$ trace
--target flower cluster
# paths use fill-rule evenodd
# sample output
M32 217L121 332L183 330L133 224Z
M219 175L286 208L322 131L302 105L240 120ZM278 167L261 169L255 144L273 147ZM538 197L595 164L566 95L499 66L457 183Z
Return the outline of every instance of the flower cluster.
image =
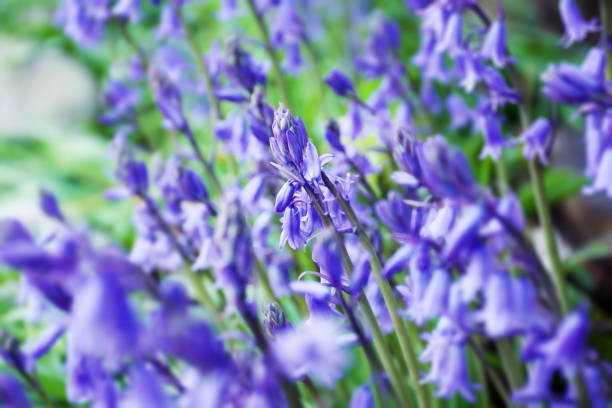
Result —
M551 162L559 116L531 118L513 55L507 42L509 18L500 0L492 20L475 0L406 0L408 16L418 25L420 48L409 60L402 53L402 29L393 19L358 2L338 6L318 1L224 0L215 16L227 22L249 13L260 35L255 43L243 33L204 50L188 12L203 5L182 0L164 2L63 0L55 18L67 35L83 46L97 47L114 22L134 55L123 73L109 75L103 97L106 108L99 120L116 134L110 147L115 187L104 194L109 201L125 200L133 204L132 238L126 248L79 225L77 217L67 217L53 193L40 191L40 208L54 230L40 239L19 220L0 220L0 264L19 273L29 325L42 327L35 339L0 329L0 406L175 407L448 406L479 401L485 406L546 405L604 407L612 402L612 366L602 358L602 348L588 337L597 334L591 311L598 306L586 296L568 295L566 269L560 258L540 171ZM541 92L551 103L570 106L584 119L588 194L603 191L612 198L612 86L605 28L595 19L586 21L575 0L559 0L567 47L600 32L602 43L590 50L580 66L567 63L552 64L541 75ZM315 74L321 113L327 112L325 92L347 106L343 117L310 122L293 114L304 110L289 91L287 79L305 69ZM331 25L348 16L366 35L348 46L350 54L325 76L320 75L317 47ZM516 160L528 163L539 219L547 239L547 253L536 252L529 233L534 226L504 169L509 155L517 151ZM468 156L448 135L459 133L477 138L478 160L497 164L497 183L490 185L475 173ZM46 358L61 349L66 396L49 395L40 375ZM139 115L147 107L153 108L159 131L172 135L172 143L144 137ZM132 37L132 27L159 18L149 37ZM365 98L356 77L371 80L377 87ZM260 45L268 60L262 62L249 48ZM518 137L508 135L519 115Z

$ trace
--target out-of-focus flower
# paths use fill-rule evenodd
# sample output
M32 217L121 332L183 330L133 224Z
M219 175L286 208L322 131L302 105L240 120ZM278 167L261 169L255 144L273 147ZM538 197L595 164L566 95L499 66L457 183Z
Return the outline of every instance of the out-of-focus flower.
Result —
M587 22L583 17L582 14L575 0L559 0L559 9L565 29L565 35L563 39L563 43L567 47L578 41L582 41L589 32L598 31L597 19L593 19Z
M473 387L469 379L467 359L464 342L461 333L456 329L448 318L444 317L438 322L436 329L431 333L424 334L424 338L427 340L427 345L420 357L420 361L431 362L431 367L427 375L421 382L434 382L437 386L437 396L444 398L448 398L458 391L467 401L473 402L475 398L473 394Z
M538 118L521 134L520 139L524 143L523 155L527 160L531 160L537 155L542 164L547 165L550 148L550 143L552 135L552 127L550 121L544 118Z
M58 26L62 27L66 35L70 37L75 41L84 46L94 46L99 44L103 37L107 21L111 16L111 0L84 1L80 0L63 0L60 5L55 15L55 21Z
M510 55L507 49L506 38L506 29L503 14L493 22L489 28L482 47L481 53L483 57L488 58L494 62L497 67L504 67L507 63L511 63L515 60Z
M342 377L343 373L349 362L349 357L344 347L342 328L338 323L328 318L318 316L314 316L302 323L293 330L288 330L278 335L273 344L274 353L286 373L294 379L300 379L307 375L319 382L327 387L332 387L336 381Z
M1 404L7 407L18 408L30 408L31 406L28 400L27 395L21 383L11 376L7 374L0 374L0 404Z
M485 113L479 117L478 121L480 130L484 137L485 145L481 151L480 158L490 157L494 160L499 160L502 154L502 150L507 144L505 140L503 139L501 123L499 118L497 115Z
M326 76L324 80L327 85L331 88L333 92L342 97L352 98L356 98L356 92L353 84L351 80L344 74L340 70L334 69Z
M45 215L46 215L61 222L65 222L65 219L62 213L56 198L53 194L45 190L40 190L40 206Z
M106 359L112 364L118 364L123 357L133 356L138 350L140 331L138 322L125 292L113 278L106 276L91 277L77 292L73 305L73 312L69 330L73 344L78 348L79 352ZM99 341L104 338L104 342Z

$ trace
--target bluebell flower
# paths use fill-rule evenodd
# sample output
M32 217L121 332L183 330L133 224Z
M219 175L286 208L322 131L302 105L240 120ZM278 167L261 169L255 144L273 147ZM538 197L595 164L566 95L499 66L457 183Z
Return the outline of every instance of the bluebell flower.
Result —
M385 225L393 232L409 235L414 233L415 229L411 221L411 214L414 210L407 204L406 204L398 193L394 191L390 191L387 200L380 200L375 205L375 209L378 216Z
M601 153L601 157L594 176L593 185L586 187L586 193L604 192L608 197L612 197L612 177L610 176L612 173L612 147L608 147Z
M485 304L481 315L487 335L493 338L497 338L508 335L527 332L540 328L544 329L547 321L539 306L536 291L531 282L525 278L513 278L506 271L498 273L493 273L488 277L484 294Z
M473 52L465 51L467 52L458 59L461 65L462 77L460 81L461 86L468 92L473 92L476 86L484 77L485 67L481 56ZM489 86L491 86L491 80Z
M65 34L81 45L90 47L97 45L102 41L107 22L111 15L111 4L110 0L83 1L79 0L63 0L60 5L55 15L55 23L62 28Z
M345 273L339 248L332 231L326 230L321 235L313 249L312 256L313 261L317 264L324 279L328 281L331 286L337 289L343 289L343 280Z
M334 119L330 119L327 124L325 130L325 136L331 148L336 151L344 153L345 152L345 148L341 141L340 129L338 123Z
M237 37L230 37L225 44L225 64L228 75L240 86L250 94L254 92L256 85L266 85L266 75L259 66L255 64L250 54L243 49L239 40Z
M481 205L475 204L474 205L464 206L462 211L449 232L446 236L443 251L444 257L449 260L454 260L467 250L470 250L480 239L480 230L486 222L487 217Z
M40 190L40 206L45 215L49 216L49 217L61 222L65 222L65 219L62 213L56 198L53 194L45 190Z
M353 84L351 80L344 74L340 71L334 68L324 79L325 83L331 88L333 92L342 97L352 99L356 98L356 92Z
M375 408L375 403L373 393L370 386L368 384L364 384L356 389L353 393L349 406L349 408Z
M553 369L560 368L566 372L572 374L577 370L587 351L586 339L590 327L590 323L585 307L580 307L563 318L553 336L544 342L538 347L538 351L542 354L548 366Z
M182 189L182 192L187 199L191 201L199 201L204 202L208 200L209 196L207 188L197 173L190 169L183 167L179 167L179 182Z
M468 302L475 299L484 289L490 276L500 269L496 259L495 254L491 248L482 243L474 248L471 253L463 275L460 278L459 283L464 302Z
M450 16L446 25L443 36L436 46L436 52L447 52L454 57L463 53L463 48L464 48L462 32L463 28L463 19L460 11L455 11Z
M37 338L29 340L22 346L23 353L29 364L33 364L39 359L47 354L63 336L67 328L65 322L60 322L48 326Z
M506 38L506 29L503 15L500 15L491 25L489 28L482 47L481 52L482 56L493 61L496 66L500 68L505 66L507 63L511 63L515 60L510 55L507 49Z
M605 91L605 89L598 75L590 70L586 70L567 63L563 63L557 66L552 65L541 75L541 79L544 85L543 92L547 97L553 101L568 104L580 104L594 100L602 99Z
M183 29L181 23L180 17L181 9L186 0L172 0L164 5L161 11L160 21L156 31L156 37L158 41L169 37L179 37L184 35Z
M482 78L486 85L489 92L490 100L490 104L493 110L497 110L507 103L518 103L520 100L519 93L507 85L502 75L495 69L491 67L484 67L482 73Z
M342 378L343 374L349 363L349 356L345 348L344 334L341 326L333 320L319 316L314 316L300 324L293 330L287 330L277 336L272 345L275 355L284 371L294 380L300 379L307 375L328 388L332 387L338 379Z
M128 378L129 378L129 385L126 390L121 396L121 406L132 407L142 407L153 406L161 408L169 408L170 402L164 391L163 385L160 379L155 372L141 363L137 363L130 367Z
M113 388L109 389L109 384L112 388L112 382L109 378L109 374L105 369L100 358L84 354L75 345L71 338L71 334L69 331L68 338L66 365L67 374L66 389L67 397L70 402L81 404L90 401L95 401L101 399L105 396L112 398L113 392Z
M474 385L470 384L467 359L464 342L463 335L451 322L448 318L444 317L439 320L437 326L432 333L427 333L423 336L427 341L427 345L420 357L421 362L431 362L431 367L426 377L422 379L422 382L431 382L437 384L437 397L448 398L458 392L468 401L473 402L475 398L473 394Z
M159 68L154 65L149 72L149 81L155 102L159 110L162 114L166 124L169 128L181 131L185 131L188 127L187 121L184 115L182 104L182 96L176 84L169 78L169 74L159 66Z
M105 104L109 108L109 112L105 113L100 116L100 121L106 124L111 124L116 123L134 112L134 109L140 100L140 92L136 89L130 87L124 82L117 80L110 80L105 88L103 96Z
M544 118L538 118L521 134L520 139L524 143L523 155L527 160L531 160L537 155L542 164L547 165L551 146L552 128L550 121Z
M282 228L279 247L283 247L287 242L293 250L301 248L306 242L306 238L301 230L301 222L299 210L295 206L291 205L285 208L281 223L282 221Z
M272 127L273 136L270 140L270 147L277 166L282 172L296 180L303 180L307 182L312 182L320 178L321 168L321 163L314 144L308 140L308 136L302 120L298 117L294 118L287 109L281 106L276 110Z
M148 171L145 163L140 161L129 160L117 169L118 177L132 194L137 195L141 195L145 194L149 186Z
M485 144L480 154L480 158L490 157L494 160L499 160L502 154L502 149L507 146L507 142L503 139L502 128L500 119L497 115L490 113L486 113L481 115L478 119L479 128L484 138Z
M584 40L587 34L599 30L597 19L593 19L587 22L583 17L582 14L575 0L559 0L559 10L565 29L565 35L563 39L564 46L568 47L575 42Z
M406 268L413 254L414 250L412 246L407 245L403 245L398 248L387 260L384 265L383 274L387 279L397 273Z
M424 294L419 306L419 310L416 317L413 314L414 322L420 325L427 321L440 316L447 310L451 284L451 277L449 272L438 267L431 275Z
M0 374L0 404L1 404L7 407L20 408L30 408L31 406L24 388L22 384L14 378L8 374Z
M274 302L270 302L264 307L263 316L263 326L267 333L270 337L274 337L285 330L291 328L291 324L287 321L284 313L280 306Z
M132 23L136 23L140 18L140 0L117 0L112 9L112 15L127 19Z
M455 147L448 144L442 136L438 135L427 140L417 152L421 169L423 183L432 194L437 197L453 199L468 198L472 198L479 194L479 189L475 182L466 158L462 152Z
M189 311L189 300L181 285L169 285L163 288L163 303L160 309L154 312L150 319L146 336L146 345L148 349L161 351L186 362L204 373L228 369L231 365L231 359L224 349L222 342L216 338L213 331L206 322L200 319L193 317Z
M446 101L451 121L450 125L452 129L456 129L461 128L471 123L474 119L474 113L460 96L456 94L453 94L448 97Z
M113 279L107 276L99 276L88 279L76 294L72 308L73 312L69 329L71 340L81 353L103 358L111 364L119 364L122 358L133 356L138 350L140 331L139 325L135 313L123 288ZM104 342L99 341L103 338Z

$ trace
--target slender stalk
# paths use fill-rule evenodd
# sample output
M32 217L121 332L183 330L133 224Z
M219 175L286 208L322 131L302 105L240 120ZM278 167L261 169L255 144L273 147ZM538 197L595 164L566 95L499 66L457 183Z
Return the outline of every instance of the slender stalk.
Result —
M123 19L117 19L117 25L121 34L125 41L139 57L141 61L144 66L145 70L148 68L149 62L148 57L145 52L140 46L131 34L127 27L127 21Z
M533 189L537 212L544 234L547 253L549 259L551 263L552 275L552 279L559 301L562 313L567 313L570 307L564 283L563 269L556 240L550 211L546 194L542 175L539 163L534 159L529 161L528 165Z
M546 195L540 166L535 159L528 162L529 171L536 204L536 208L539 220L543 229L546 243L547 253L552 265L552 278L563 314L569 310L569 303L564 285L562 262L561 261L552 223L552 219L548 202ZM477 3L469 7L481 20L486 27L490 26L491 22L487 15ZM524 105L518 104L519 112L522 130L524 130L528 127L529 121L529 115L527 110ZM514 67L510 65L508 72L514 88L521 91L520 80L518 73Z
M500 159L495 161L496 171L498 178L498 186L499 192L501 197L508 195L511 191L507 170L505 163L500 156Z
M481 349L479 345L474 339L470 339L468 343L474 352L492 383L495 389L504 402L506 407L510 407L511 405L510 400L507 389L503 381L500 377L496 370L487 362L486 357Z
M188 126L183 132L186 136L195 154L197 159L202 165L204 170L213 184L217 192L221 193L223 190L220 183L213 166L206 160L199 146L191 129Z
M401 406L410 406L410 399L407 394L406 387L403 387L398 370L386 343L376 317L366 296L363 295L359 297L358 303L363 313L372 333L373 342L384 369L388 376L395 394L399 398ZM317 213L327 227L333 228L333 223L323 210L314 191L307 183L303 183ZM343 238L334 228L336 238L338 242L344 266L346 272L353 270L353 266L345 246ZM374 363L370 363L373 368Z
M339 296L342 306L346 313L352 328L359 340L367 359L372 366L371 369L375 377L382 371L382 367L364 333L354 313L352 308L346 300L344 294L340 292ZM382 407L382 395L376 377L373 382L373 388L376 402L376 406Z
M387 309L390 315L400 346L405 363L408 368L411 379L414 385L415 393L417 398L418 406L425 408L429 406L428 398L424 388L419 384L418 375L419 370L417 357L413 349L410 344L409 336L404 323L397 312L397 305L390 284L382 275L382 265L378 254L349 203L341 196L334 185L324 172L322 173L323 181L333 194L340 204L347 217L355 229L360 242L363 247L370 255L370 259L372 271L380 289Z
M608 37L612 32L612 5L610 5L608 0L599 0L600 13L600 17L602 29L601 37L602 47L606 52L607 76L606 74L608 80L612 79L612 50L607 46Z
M203 55L204 54L195 37L194 33L184 19L182 12L179 16L179 20L182 28L185 33L188 44L194 56L197 68L204 80L208 91L211 104L210 114L211 126L213 130L217 121L222 118L221 114L220 101L214 94L214 84L208 68L205 63Z
M523 383L523 376L521 372L521 368L518 362L513 343L510 338L504 338L496 341L497 348L509 383L513 389L518 389Z
M288 88L284 78L279 57L271 42L269 31L263 16L258 10L254 0L246 0L250 12L256 23L262 39L264 47L272 63L273 70L275 71L276 80L280 90L282 102L291 107L290 102Z

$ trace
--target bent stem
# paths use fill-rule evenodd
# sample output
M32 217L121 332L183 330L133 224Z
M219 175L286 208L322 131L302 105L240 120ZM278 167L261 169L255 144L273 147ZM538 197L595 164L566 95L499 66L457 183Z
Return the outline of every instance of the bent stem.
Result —
M204 53L196 40L193 32L185 21L182 12L179 16L180 25L185 33L188 44L191 49L195 59L197 68L204 80L208 91L211 104L210 116L212 129L214 129L216 122L222 118L221 113L220 102L214 93L214 84L212 78L204 60Z
M190 127L188 125L183 131L189 142L195 154L197 159L202 165L205 172L213 183L214 187L219 194L223 191L222 187L214 169L210 163L206 160L200 148Z
M282 101L286 106L291 106L289 96L288 88L283 75L279 58L277 53L271 43L269 31L262 14L258 11L254 0L247 0L247 4L250 12L255 21L261 36L265 50L271 60L273 69L275 72L276 80L280 90Z
M418 406L425 408L429 407L429 402L424 387L419 384L418 373L418 362L416 354L410 344L410 340L403 321L397 312L397 305L390 284L382 275L382 265L377 252L367 236L364 229L350 205L339 193L335 186L325 173L321 173L325 184L339 202L347 217L355 229L359 240L361 244L370 256L371 267L382 294L387 309L390 315L400 346L405 363L408 368L409 374L414 385L415 393L417 398Z
M390 381L396 396L400 402L400 406L411 406L409 397L405 387L402 387L399 372L394 362L391 354L385 341L384 336L369 302L364 293L359 298L358 303L363 313L372 333L373 342L383 367ZM310 198L317 213L327 227L333 228L339 247L343 261L343 265L346 273L353 270L353 265L345 246L343 238L334 227L331 219L325 213L318 200L316 193L307 183L302 183ZM377 364L373 361L369 361L371 370L374 370Z

